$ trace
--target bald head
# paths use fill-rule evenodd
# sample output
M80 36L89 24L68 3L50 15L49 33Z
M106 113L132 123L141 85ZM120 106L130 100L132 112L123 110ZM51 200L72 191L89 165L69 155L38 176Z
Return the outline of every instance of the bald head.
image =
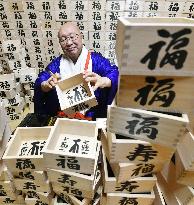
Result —
M61 26L58 33L58 35L59 41L62 49L65 55L69 57L73 62L76 62L82 50L83 45L82 40L82 35L79 28L76 23L72 22L68 22Z
M79 28L75 22L68 22L66 23L60 27L58 34L58 38L60 38L64 33L64 32L68 34L71 33L75 33L79 34L81 33Z

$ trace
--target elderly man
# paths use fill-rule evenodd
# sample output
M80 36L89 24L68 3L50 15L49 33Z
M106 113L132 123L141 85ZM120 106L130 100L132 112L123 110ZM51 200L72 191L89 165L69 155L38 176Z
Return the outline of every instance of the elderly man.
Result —
M115 65L111 65L110 62L99 53L95 52L89 52L82 43L83 37L79 29L76 24L72 22L68 22L61 27L58 33L59 42L64 53L64 54L54 59L47 67L44 71L40 73L35 83L34 93L34 97L35 113L39 113L53 115L51 116L57 115L58 111L60 111L60 107L58 99L55 88L59 75L62 79L70 75L78 73L83 72L83 77L86 82L90 82L93 87L94 91L98 104L98 105L94 107L87 111L85 115L90 117L94 120L98 117L106 117L107 113L107 105L111 104L116 93L118 84L118 69Z

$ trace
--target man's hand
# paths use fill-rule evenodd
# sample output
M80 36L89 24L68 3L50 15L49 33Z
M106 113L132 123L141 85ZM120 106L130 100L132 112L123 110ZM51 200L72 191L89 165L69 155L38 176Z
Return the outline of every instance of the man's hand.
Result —
M84 73L83 78L84 78L86 82L90 82L93 87L94 92L97 88L99 88L111 87L111 81L110 79L106 77L102 77L99 75L93 72L88 71Z
M57 73L56 73L50 77L47 81L43 81L41 84L41 90L44 92L48 92L55 87L57 83L60 78L59 74Z

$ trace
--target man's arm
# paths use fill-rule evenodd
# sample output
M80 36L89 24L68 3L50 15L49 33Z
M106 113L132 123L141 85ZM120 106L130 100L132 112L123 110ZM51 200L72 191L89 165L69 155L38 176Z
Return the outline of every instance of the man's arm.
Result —
M99 75L93 72L88 71L84 73L83 78L84 78L86 82L90 82L93 87L94 92L97 88L99 88L111 87L111 81L110 79L106 77L102 77Z
M88 77L91 77L90 80L93 81L94 86L95 90L99 88L106 88L106 86L109 90L108 95L108 104L111 104L116 94L118 86L118 78L119 74L118 67L115 65L111 65L110 61L104 57L99 53L95 52L93 52L91 53L92 63L92 74L88 72Z

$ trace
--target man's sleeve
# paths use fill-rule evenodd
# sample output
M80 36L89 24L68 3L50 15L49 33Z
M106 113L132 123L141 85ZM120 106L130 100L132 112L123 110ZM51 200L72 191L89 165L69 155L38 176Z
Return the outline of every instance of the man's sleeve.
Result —
M57 57L48 65L46 69L39 74L38 77L35 82L34 89L34 112L37 113L45 113L45 106L44 106L46 99L46 93L44 93L41 89L41 83L44 81L48 80L51 76L48 71L46 71L47 69L52 71L54 73L58 72L59 74L59 69L60 61L61 57Z
M112 102L116 94L118 86L118 78L119 74L118 67L115 65L111 65L110 61L104 57L99 53L94 52L90 55L92 55L92 71L103 77L106 77L110 79L111 81L111 88L109 88L108 96L108 100L107 104L110 105Z

